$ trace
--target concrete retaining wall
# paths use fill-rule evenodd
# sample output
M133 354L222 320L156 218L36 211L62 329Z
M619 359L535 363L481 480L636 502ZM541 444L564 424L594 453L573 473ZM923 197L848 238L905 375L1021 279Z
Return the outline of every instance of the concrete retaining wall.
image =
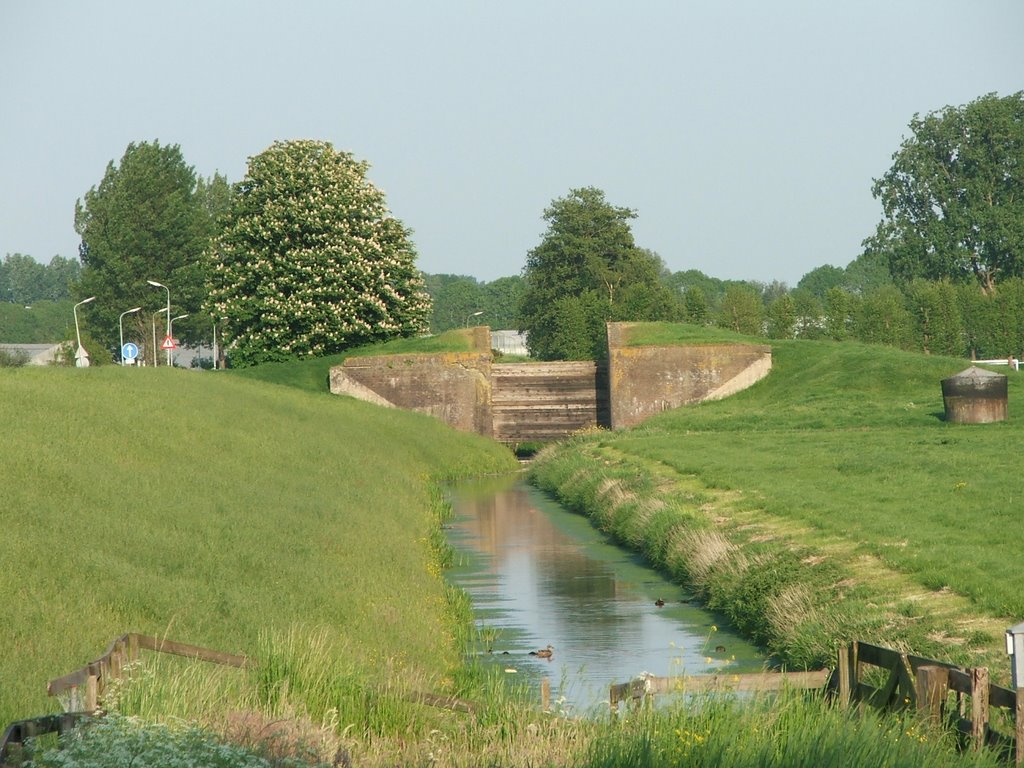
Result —
M557 440L576 430L597 425L616 429L634 425L659 412L691 403L724 397L753 384L771 370L770 346L738 344L646 347L627 347L623 342L629 324L609 324L609 357L607 368L586 362L493 364L488 328L473 329L474 352L350 358L330 371L331 393L346 394L381 405L428 413L461 430L475 432L509 443Z
M514 443L557 440L577 430L599 424L608 425L608 419L602 417L607 410L607 388L599 384L599 367L592 361L496 364L492 368L492 437L502 442Z
M631 347L622 345L623 332L630 324L609 324L609 386L610 420L613 430L633 426L658 413L685 405L725 397L748 387L768 374L771 367L771 347L766 345L730 344L676 346L643 346Z

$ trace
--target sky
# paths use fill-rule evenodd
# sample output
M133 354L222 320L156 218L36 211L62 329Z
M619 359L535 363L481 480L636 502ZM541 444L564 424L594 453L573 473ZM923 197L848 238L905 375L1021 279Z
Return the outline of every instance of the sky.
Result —
M75 202L100 183L108 163L118 163L131 141L179 145L186 161L204 178L218 171L235 183L244 177L248 160L278 139L321 139L370 163L369 178L384 191L392 213L412 229L421 271L472 276L484 282L519 273L546 230L543 209L575 188L598 186L611 204L633 209L635 243L658 253L672 272L695 269L715 278L796 284L805 273L825 264L847 266L881 219L881 206L871 195L872 182L887 171L912 118L994 92L1004 96L1024 90L1024 3L1020 0L774 0L622 0L377 0L179 0L173 3L144 0L0 0L0 255L23 252L46 264L53 256L76 257L79 240L73 226Z

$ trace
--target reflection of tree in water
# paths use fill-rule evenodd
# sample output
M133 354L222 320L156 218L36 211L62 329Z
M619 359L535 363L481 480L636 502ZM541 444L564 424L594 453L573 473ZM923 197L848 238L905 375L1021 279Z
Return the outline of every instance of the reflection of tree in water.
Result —
M616 634L636 632L635 620L628 608L620 602L618 581L605 563L593 559L571 538L557 528L544 513L536 509L524 489L514 489L485 498L473 499L464 505L472 516L471 526L481 549L492 555L499 566L516 567L517 553L527 550L533 563L538 599L572 635L591 638L594 646L614 645Z

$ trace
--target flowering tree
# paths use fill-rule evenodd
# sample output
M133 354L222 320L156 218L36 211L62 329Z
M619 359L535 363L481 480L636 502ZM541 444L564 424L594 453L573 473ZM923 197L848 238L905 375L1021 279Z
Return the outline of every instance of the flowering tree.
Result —
M246 177L239 185L221 232L212 242L208 308L230 345L232 363L238 366L335 353L357 345L417 334L426 328L430 307L407 228L387 211L383 193L366 179L368 164L317 140L280 141L250 160Z

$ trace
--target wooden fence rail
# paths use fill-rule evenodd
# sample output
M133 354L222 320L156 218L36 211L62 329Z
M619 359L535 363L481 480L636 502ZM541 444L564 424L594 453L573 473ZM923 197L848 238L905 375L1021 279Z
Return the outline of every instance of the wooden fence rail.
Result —
M27 739L34 738L52 733L63 734L73 730L83 716L81 713L64 713L13 722L7 727L0 738L0 767L21 765L25 760L24 745Z
M248 667L252 662L246 657L136 633L128 633L113 640L102 656L71 673L50 681L47 687L49 696L67 695L69 699L65 704L65 710L91 713L96 710L98 700L112 681L121 677L125 665L138 660L140 650L147 650L236 667Z
M718 674L660 677L645 674L627 683L610 685L609 702L613 714L617 713L619 702L629 701L635 706L642 704L651 696L669 693L695 693L715 691L762 692L781 690L785 688L796 689L824 689L830 677L830 670L799 672L772 672L749 674Z
M1015 690L990 684L988 668L965 668L861 642L854 642L839 650L836 673L838 698L842 705L861 704L892 710L915 708L936 724L948 722L967 738L972 750L988 746L1013 754L1017 765L1024 764L1024 688ZM1014 727L1013 736L992 729L992 710L1005 710ZM863 667L874 668L877 685L865 680L872 673Z

